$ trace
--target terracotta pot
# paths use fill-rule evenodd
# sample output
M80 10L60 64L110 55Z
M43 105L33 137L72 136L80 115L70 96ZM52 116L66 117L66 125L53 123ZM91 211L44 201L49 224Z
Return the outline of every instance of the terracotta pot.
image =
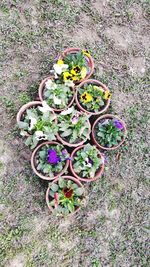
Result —
M61 176L61 178L71 180L81 187L84 188L84 187L80 181L74 177L70 176ZM49 203L49 194L50 188L49 186L46 192L46 202L49 209L52 213L53 213L55 209L50 206ZM69 216L72 216L78 212L81 208L82 207L78 207L74 212L69 214L68 216L67 214L67 218ZM59 177L55 179L51 184L56 183L57 183L57 182L59 179ZM61 216L64 217L64 215Z
M126 125L125 125L124 121L119 118L118 116L110 114L106 114L104 115L99 117L94 123L92 129L92 139L94 143L97 147L102 149L105 150L112 150L116 149L122 145L125 140L127 133ZM111 148L101 146L97 141L95 135L95 127L97 123L101 120L105 120L103 119L115 119L119 120L122 124L124 129L124 136L121 142L116 146L110 147Z
M87 140L87 138L84 140L77 143L74 143L72 144L64 140L60 135L60 134L57 133L57 138L62 144L67 146L70 147L78 147L79 145L83 145ZM91 131L91 126L89 120L87 120L87 122L89 125L89 135Z
M85 78L80 80L81 81L76 81L76 82L74 81L75 84L78 84L90 78L94 71L94 63L93 58L89 55L90 56L85 56L85 58L90 69L90 70L87 74ZM59 56L59 59L63 59L69 54L74 54L82 50L83 49L77 48L68 48L62 53L63 54Z
M102 159L102 163L100 167L97 171L95 175L95 177L91 178L83 178L78 175L75 171L73 165L73 160L70 161L70 169L72 173L75 177L81 181L87 182L91 182L97 180L102 174L104 170L104 161L103 157L99 151L97 149L100 158ZM73 159L77 151L83 148L84 148L85 145L82 145L74 149L71 155L72 160Z
M44 101L45 99L43 98L43 94L45 87L45 82L49 79L55 80L53 79L55 79L54 76L50 76L46 78L41 82L38 90L39 94L40 101ZM61 109L55 108L52 107L55 112L63 111L64 110L68 108L73 104L75 96L73 94L72 98L67 106ZM75 87L72 87L72 89L74 92L75 95Z
M38 106L42 106L42 105L41 101L31 101L33 102L29 102L21 107L17 114L16 121L17 119L17 123L20 123L18 122L22 121L24 114L25 113L27 109ZM26 137L30 136L32 134L27 133L29 132L24 131ZM57 118L56 116L55 123L57 123ZM53 110L50 111L54 114L55 114Z
M31 166L35 174L41 178L41 179L48 180L52 180L56 179L56 178L64 173L68 168L69 164L69 160L66 160L66 163L64 167L61 172L56 175L53 177L46 176L40 173L36 168L35 158L37 153L40 149L43 146L47 144L54 145L61 145L57 142L53 141L47 141L45 142L44 142L36 147L33 152L31 156Z
M106 102L106 105L98 112L91 112L87 110L81 105L79 100L78 99L78 93L79 87L80 89L83 85L88 84L94 84L98 86L101 86L105 91L109 91L107 87L105 86L107 85L105 85L99 81L94 79L88 79L90 80L86 80L79 84L76 88L77 88L75 96L75 100L77 105L79 109L87 113L87 114L96 115L103 113L107 110L110 104L110 100L109 98Z

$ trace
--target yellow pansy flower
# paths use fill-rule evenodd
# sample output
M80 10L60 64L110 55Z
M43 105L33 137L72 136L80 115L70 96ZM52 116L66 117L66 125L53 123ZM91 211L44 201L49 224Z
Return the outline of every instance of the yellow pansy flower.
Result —
M71 71L71 74L76 75L80 74L81 70L80 66L76 65L78 66L73 67Z
M80 77L75 75L72 75L72 79L73 81L77 81L80 80Z
M111 98L111 94L108 90L106 91L105 92L104 99L107 100Z
M87 103L92 101L93 99L92 95L86 92L85 92L80 96L82 97L80 97L82 102Z
M88 50L82 50L82 53L88 57L91 56Z
M68 80L72 80L72 75L68 72L64 72L63 75L63 79L64 81Z
M86 67L82 67L81 72L81 78L84 79L86 77L87 71Z
M72 75L76 76L77 74L73 68L70 72Z
M64 61L63 60L59 60L58 59L57 64L60 65L64 64Z

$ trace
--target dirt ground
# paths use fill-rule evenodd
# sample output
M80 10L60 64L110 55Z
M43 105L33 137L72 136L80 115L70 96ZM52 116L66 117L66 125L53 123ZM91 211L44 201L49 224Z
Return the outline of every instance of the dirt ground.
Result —
M13 267L106 267L150 267L148 239L149 235L148 214L149 179L148 158L149 103L148 87L149 83L148 72L149 63L148 58L150 50L150 38L149 17L150 13L149 0L32 0L0 0L0 20L1 30L0 53L1 60L0 99L0 180L1 199L0 210L1 227L0 246L0 266ZM112 104L109 111L120 116L126 122L128 130L128 137L124 146L117 151L106 154L108 163L106 164L105 173L97 182L86 185L89 195L86 207L77 215L70 219L58 219L50 214L45 202L45 192L48 184L42 181L33 174L30 165L30 152L18 135L15 118L18 110L21 105L36 97L39 83L42 79L48 76L53 61L65 47L75 47L88 48L95 60L95 72L94 77L105 83L112 93Z

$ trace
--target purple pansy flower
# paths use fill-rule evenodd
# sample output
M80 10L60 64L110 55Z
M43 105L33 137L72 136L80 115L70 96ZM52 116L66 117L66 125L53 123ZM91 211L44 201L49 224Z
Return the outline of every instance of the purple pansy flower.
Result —
M93 163L93 160L92 159L88 157L88 158L85 159L86 164L88 167L92 167Z
M116 128L120 130L124 129L123 128L123 125L122 124L119 120L115 120L113 121Z
M68 154L67 150L65 149L62 150L62 155L65 156Z
M48 163L56 165L54 164L56 164L61 161L61 158L57 156L57 154L55 150L53 149L49 149L48 152L48 158L47 159Z
M71 120L72 122L72 124L77 124L78 120L79 120L79 116L73 116Z
M90 158L88 158L88 164L89 162L92 166L93 164L93 160Z
M109 123L109 119L104 119L106 120L102 120L99 124L99 126L104 126L108 124Z

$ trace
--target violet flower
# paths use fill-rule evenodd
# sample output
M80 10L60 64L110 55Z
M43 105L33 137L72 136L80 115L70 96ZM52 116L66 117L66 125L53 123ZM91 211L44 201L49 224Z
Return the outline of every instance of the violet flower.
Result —
M93 160L92 159L88 157L88 158L85 159L86 164L87 165L85 166L92 167L93 163Z
M88 163L92 164L93 166L93 160L90 158L88 158Z
M104 126L108 124L109 123L109 119L106 119L101 122L99 122L99 126Z
M63 156L66 156L68 153L66 149L64 149L61 151Z
M73 116L71 120L72 122L72 124L77 124L78 120L79 120L79 116Z
M124 129L123 128L123 125L122 124L119 120L115 120L113 121L116 128L120 130Z
M55 150L53 149L49 149L48 152L48 158L47 159L48 163L56 165L54 164L56 164L61 161L61 158L57 156L57 154Z

